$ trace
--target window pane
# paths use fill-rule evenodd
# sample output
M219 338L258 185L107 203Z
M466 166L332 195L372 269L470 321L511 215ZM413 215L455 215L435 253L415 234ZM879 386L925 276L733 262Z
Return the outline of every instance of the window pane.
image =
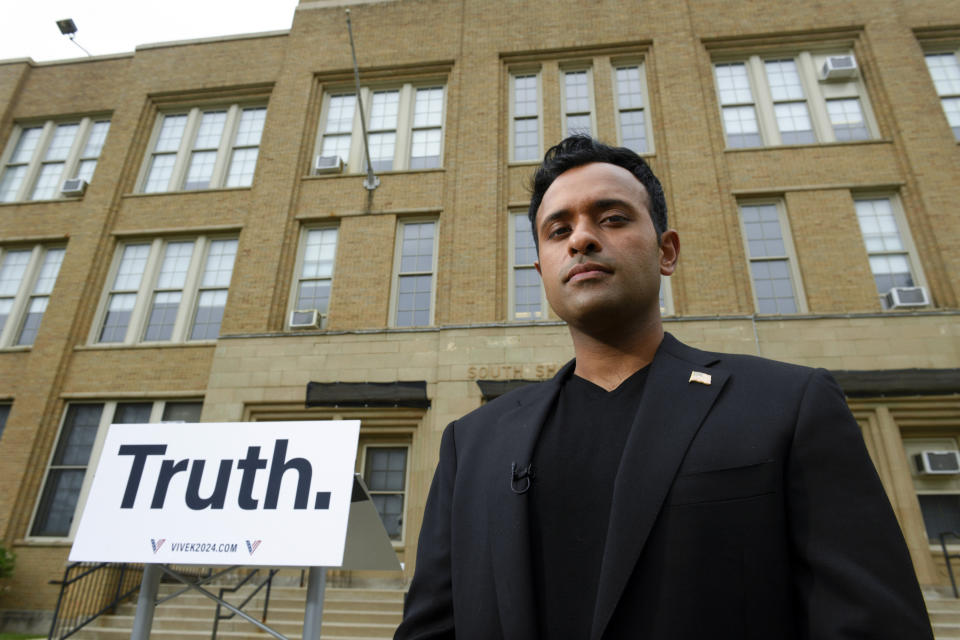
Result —
M801 144L812 143L816 141L813 131L806 103L801 102L797 103L774 104L774 109L783 144Z
M639 67L634 66L630 67L622 67L616 69L616 78L618 97L618 107L621 109L639 109L644 107L642 91L642 86Z
M591 135L591 124L589 115L572 115L567 117L567 135L582 134L587 135Z
M46 483L39 505L31 535L40 536L64 537L68 535L70 530L86 470L66 469L50 469Z
M15 296L20 288L23 277L31 256L31 251L27 250L6 251L0 271L0 296Z
M171 338L182 295L179 291L176 292L159 292L155 294L152 306L149 315L148 324L144 336L144 341L165 341Z
M261 107L259 108L253 108L243 109L241 113L236 136L235 146L258 146L260 142L265 121L266 108Z
M787 100L804 100L805 98L800 80L794 60L774 60L764 62L772 98L776 102Z
M149 402L128 402L124 403L118 403L113 417L112 424L144 424L149 422L153 403Z
M164 154L162 155L155 155L152 159L145 186L143 192L150 193L166 191L168 189L176 158L175 154Z
M622 111L620 115L621 134L623 146L628 148L639 154L647 151L647 145L645 121L645 116L643 111Z
M413 223L403 225L403 236L401 250L401 264L400 269L401 273L432 271L433 265L434 223Z
M523 265L532 265L537 259L537 254L530 221L526 214L518 214L512 216L514 223L514 243L515 249L514 264L518 266Z
M13 298L0 298L0 330L1 332L11 312L13 304Z
M945 532L960 531L960 494L936 494L932 495L918 495L921 510L928 538L931 543L939 543L939 534Z
M166 402L161 420L164 422L180 422L195 423L200 421L200 417L202 410L202 402Z
M786 256L786 252L780 227L779 214L775 205L752 205L741 207L745 233L747 237L750 258Z
M237 239L223 239L211 242L201 283L201 287L228 287L231 279L238 243Z
M150 245L143 244L127 245L124 249L113 289L118 290L135 290L139 288L142 277L150 250Z
M565 91L566 111L570 113L590 111L589 101L588 78L587 71L565 72Z
M194 143L193 149L216 149L220 143L227 115L226 111L209 111L203 113Z
M155 151L160 152L176 152L179 147L187 121L187 116L184 114L180 115L169 115L164 117L155 147Z
M751 262L751 269L759 313L771 313L780 314L797 313L797 308L793 293L792 281L787 260L767 260Z
M441 129L413 130L411 149L410 169L430 168L434 168L440 165Z
M399 106L399 91L378 91L373 93L371 109L370 126L370 130L395 130L397 125L398 112Z
M332 277L337 239L337 229L314 229L307 232L302 271L301 276L305 278Z
M217 151L200 151L191 153L190 164L187 173L186 179L183 188L185 190L192 190L205 189L210 187L210 182L216 161Z
M514 273L515 283L515 291L514 318L531 320L542 318L541 286L539 277L534 268L529 267L515 269Z
M98 342L108 343L113 342L123 342L129 325L136 299L136 294L112 294L109 301L103 327Z
M873 199L869 200L858 200L855 204L858 220L868 253L880 251L902 251L904 248L890 200L886 199Z
M167 244L164 257L156 287L158 289L181 289L184 284L192 255L194 243L190 242L171 242Z
M34 341L44 314L46 310L49 298L45 296L34 298L30 301L20 334L17 340L17 345L32 345Z
M385 171L392 170L396 135L393 131L389 133L373 133L369 135L369 143L370 155L372 162L372 166L375 171Z
M258 148L247 148L245 149L237 149L233 151L229 170L225 186L232 187L250 186L252 183L259 151Z
M0 179L0 202L11 202L15 200L28 168L25 164L17 166L11 166L6 169Z
M539 128L538 119L534 118L527 118L514 120L514 153L516 161L536 160L539 155Z
M55 130L52 138L44 158L45 161L62 161L66 159L75 140L79 125L75 123L58 125Z
M103 408L103 404L73 404L69 406L57 447L51 465L66 465L85 466L89 460Z
M31 160L39 142L43 128L41 127L31 127L22 130L21 134L10 161L12 163L26 163Z
M220 328L227 298L227 290L213 290L211 291L202 291L198 297L197 308L190 339L197 340L216 339L219 335Z
M537 75L514 76L514 117L538 116L537 80Z
M348 162L351 144L351 134L342 134L340 135L328 135L324 137L321 153L322 156L339 156L345 165Z
M110 127L110 121L98 121L93 124L87 138L87 140L81 155L84 158L97 158L100 154Z
M741 62L731 64L721 64L715 65L715 72L721 105L750 104L754 102L745 65Z
M1 439L10 412L11 406L10 404L0 404L0 437Z
M83 160L79 162L76 173L74 177L85 180L87 183L91 182L97 164L97 160Z
M316 309L321 313L326 313L328 309L331 285L329 280L315 281L309 280L301 282L297 300L297 310L304 310Z
M400 276L398 280L398 296L396 326L424 326L429 324L429 316L432 286L432 276L427 274L422 276Z
M943 53L939 54L929 54L925 56L926 62L938 94L942 96L960 94L960 64L956 55L952 53Z
M859 99L852 98L827 101L827 110L834 133L838 141L849 141L869 139L870 135L865 123Z
M735 148L762 146L763 142L760 135L754 106L745 106L743 107L725 107L722 112L728 147Z
M55 162L42 165L30 199L35 200L53 199L58 197L62 177L65 166L63 162Z
M356 101L354 94L347 95L336 95L331 97L328 109L327 120L325 131L327 133L351 133Z
M422 88L416 91L413 126L417 128L424 127L438 127L442 125L443 102L443 87Z

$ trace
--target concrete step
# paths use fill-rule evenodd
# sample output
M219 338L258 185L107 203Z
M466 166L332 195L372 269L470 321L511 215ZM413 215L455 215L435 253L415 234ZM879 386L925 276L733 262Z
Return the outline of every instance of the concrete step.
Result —
M395 626L379 630L375 635L362 635L353 631L329 628L325 624L321 631L321 640L382 640L392 637ZM89 627L82 630L73 636L77 640L128 640L130 636L130 629L114 629L102 627ZM189 630L166 630L152 629L150 636L150 640L208 640L211 634L210 630L199 631ZM251 626L251 630L241 632L235 631L224 631L218 632L218 640L264 640L271 637ZM291 640L302 640L302 634L298 631L285 634Z

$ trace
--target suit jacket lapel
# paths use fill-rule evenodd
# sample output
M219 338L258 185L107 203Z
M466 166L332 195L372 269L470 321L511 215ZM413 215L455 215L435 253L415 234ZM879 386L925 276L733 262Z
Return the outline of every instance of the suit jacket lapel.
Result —
M705 353L689 349L667 334L652 364L641 403L622 456L615 483L608 531L601 568L591 639L597 640L601 637L617 605L628 580L633 571L688 447L727 380L729 374L721 370L706 368L716 359ZM709 385L689 381L692 370L709 372L711 380Z
M490 471L487 494L493 571L504 638L538 638L531 560L529 524L529 492L519 492L525 484L512 482L510 465L515 462L518 468L530 464L541 428L555 402L563 381L573 368L572 360L557 373L555 377L542 385L541 392L514 408L503 413L495 427L490 430L491 437L498 439L493 445L499 455L494 458L498 467Z

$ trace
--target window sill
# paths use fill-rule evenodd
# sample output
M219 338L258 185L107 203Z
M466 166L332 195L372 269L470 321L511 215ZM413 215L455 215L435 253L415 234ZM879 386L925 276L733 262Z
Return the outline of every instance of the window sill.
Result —
M52 537L48 538L36 537L29 537L14 540L14 546L40 547L63 548L68 548L72 546L73 542L71 538Z
M131 344L121 343L109 343L101 344L99 343L75 345L74 351L96 351L101 350L105 351L131 349L154 349L159 348L163 349L176 348L194 348L201 347L210 348L216 345L217 340L210 340L198 341L180 342L144 342Z
M21 200L4 202L0 202L0 207L5 206L15 206L39 204L44 204L70 202L77 202L83 200L83 196L78 196L74 197L66 197L46 199L30 200Z
M122 198L135 198L178 195L209 194L212 193L214 194L228 192L239 192L250 191L252 188L252 186L234 187L219 187L207 189L187 190L178 190L144 193L146 192L134 192L123 194Z
M13 345L6 347L0 347L0 353L7 353L28 352L32 349L32 345Z
M408 169L384 171L374 172L378 177L383 176L408 175L439 173L444 173L446 170L445 166L427 169ZM303 180L324 180L335 179L356 178L365 179L368 174L359 172L349 172L345 171L340 173L328 173L316 175L309 175L303 176Z
M822 148L827 147L846 147L862 145L892 144L892 140L885 138L877 138L877 139L837 142L822 142L806 144L786 145L772 145L749 147L725 148L723 153L753 152L786 149Z

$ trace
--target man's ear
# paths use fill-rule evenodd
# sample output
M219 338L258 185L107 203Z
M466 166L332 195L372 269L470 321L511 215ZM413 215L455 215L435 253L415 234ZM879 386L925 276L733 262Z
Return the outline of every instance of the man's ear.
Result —
M680 250L679 235L674 229L668 229L661 234L659 252L660 273L665 276L669 276L673 274L677 265Z

